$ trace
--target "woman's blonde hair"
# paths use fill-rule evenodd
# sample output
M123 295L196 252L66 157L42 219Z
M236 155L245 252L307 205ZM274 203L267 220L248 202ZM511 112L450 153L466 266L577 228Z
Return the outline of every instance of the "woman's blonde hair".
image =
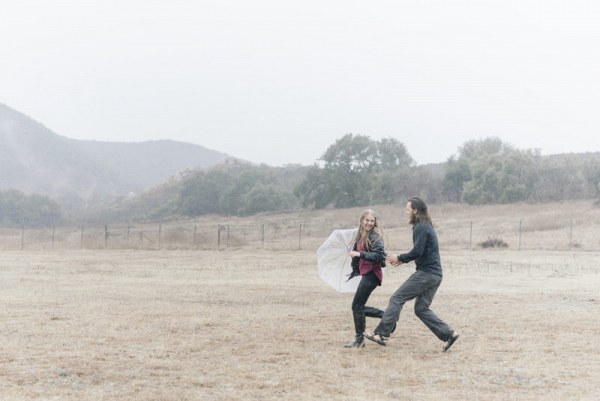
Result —
M382 222L376 213L371 209L366 209L362 214L359 221L359 226L357 235L355 241L358 244L364 237L364 243L367 251L370 251L374 242L375 242L381 238L385 235ZM365 228L364 223L366 219L367 215L372 215L375 220L374 225L371 231L377 234L377 235L372 242L369 238L370 231Z

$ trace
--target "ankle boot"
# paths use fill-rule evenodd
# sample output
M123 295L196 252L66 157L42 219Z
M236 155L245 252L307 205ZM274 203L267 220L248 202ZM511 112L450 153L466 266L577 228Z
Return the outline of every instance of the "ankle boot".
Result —
M362 333L360 334L356 334L356 336L355 340L351 343L344 345L344 347L348 348L352 348L356 347L357 348L364 347L365 345L364 341L364 337Z

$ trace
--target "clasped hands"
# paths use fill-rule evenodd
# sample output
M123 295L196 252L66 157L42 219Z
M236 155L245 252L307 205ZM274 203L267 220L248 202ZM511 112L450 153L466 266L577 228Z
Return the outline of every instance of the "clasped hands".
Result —
M399 266L404 263L400 261L399 261L397 257L397 255L388 254L386 257L386 262L391 265L395 267Z
M388 254L386 257L386 262L391 265L395 267L399 266L403 263L398 260L397 255ZM349 254L350 257L360 257L360 252L355 251L351 251Z

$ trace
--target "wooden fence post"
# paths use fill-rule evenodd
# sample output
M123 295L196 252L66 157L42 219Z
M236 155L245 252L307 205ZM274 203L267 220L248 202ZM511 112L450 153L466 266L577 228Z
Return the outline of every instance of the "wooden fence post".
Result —
M571 220L570 231L570 236L569 251L573 250L572 249L572 242L573 226L573 220Z
M21 245L21 249L25 248L24 247L24 239L25 223L24 214L22 217L22 228Z
M197 224L194 225L193 242L193 247L195 247L196 241Z
M473 223L471 220L470 225L470 234L469 249L472 249L472 237L473 227Z
M521 250L521 240L522 224L522 220L520 220L519 225L519 250Z

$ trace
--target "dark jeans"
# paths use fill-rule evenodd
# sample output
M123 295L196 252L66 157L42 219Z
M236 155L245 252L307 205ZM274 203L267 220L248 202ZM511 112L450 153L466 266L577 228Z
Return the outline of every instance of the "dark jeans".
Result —
M392 330L399 317L404 304L408 301L416 298L414 309L415 313L428 328L442 341L447 341L452 337L453 330L444 322L429 308L434 296L442 281L442 277L437 275L417 271L412 274L392 296L388 306L384 313L380 323L375 330L375 333L389 337Z
M356 335L362 335L365 330L366 321L366 317L373 317L380 318L384 315L384 311L377 308L366 306L365 305L372 291L380 284L378 279L374 272L371 271L363 276L355 294L352 306Z

